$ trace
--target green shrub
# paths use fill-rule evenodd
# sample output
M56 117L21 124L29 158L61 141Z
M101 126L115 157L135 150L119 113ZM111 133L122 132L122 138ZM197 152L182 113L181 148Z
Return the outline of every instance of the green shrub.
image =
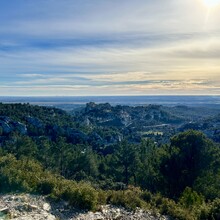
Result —
M44 195L48 195L52 193L56 185L55 178L52 178L48 177L48 178L40 180L38 184L37 191L40 193Z
M108 197L107 201L111 204L119 206L122 206L128 209L134 210L135 209L138 207L142 208L145 207L146 207L146 202L143 202L145 201L141 199L141 194L139 191L135 191L128 189L130 190L118 191L109 191L108 193Z
M72 186L71 184L64 190L62 194L62 198L69 202L69 204L77 208L91 210L95 210L97 206L98 196L98 192L88 184L84 183L81 183L76 186L73 184Z
M182 194L179 200L179 203L184 207L188 209L192 209L195 206L199 206L203 204L204 200L203 196L198 194L197 192L192 190L191 188L187 187L186 188Z
M220 199L216 199L208 205L206 205L203 209L201 213L201 218L199 219L213 220L217 219L216 220L220 219Z
M215 199L212 204L211 209L211 214L214 218L215 219L220 219L220 199Z
M0 160L0 190L3 192L19 191L26 192L35 192L40 178L43 174L43 170L41 166L38 162L24 158L20 160L17 160L14 156L10 155L9 155L2 157Z
M96 191L98 192L98 205L105 205L107 202L107 196L108 198L106 191L100 190Z
M161 214L167 215L175 219L184 220L191 220L195 219L193 214L191 213L187 210L177 204L172 200L166 198L162 198L161 203L158 207L159 210Z
M145 202L150 203L152 201L152 197L153 197L151 193L150 192L145 190L141 195L141 197Z

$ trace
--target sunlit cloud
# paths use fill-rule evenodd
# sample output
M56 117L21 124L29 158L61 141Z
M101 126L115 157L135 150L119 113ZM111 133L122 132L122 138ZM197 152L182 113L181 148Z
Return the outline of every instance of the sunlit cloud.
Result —
M39 1L25 3L15 0L13 9L8 2L0 2L0 78L0 91L2 95L92 95L103 94L107 95L158 94L178 94L220 94L219 88L220 76L220 29L219 25L220 15L220 8L216 7L211 9L204 4L203 0L171 0L165 1L159 0L153 1L147 0L107 1L93 0L95 1L66 0L65 3L57 0Z

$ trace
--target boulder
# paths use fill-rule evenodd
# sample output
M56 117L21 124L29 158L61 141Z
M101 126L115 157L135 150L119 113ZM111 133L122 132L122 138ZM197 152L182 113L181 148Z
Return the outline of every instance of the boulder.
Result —
M44 126L41 120L37 118L29 116L27 118L26 116L26 121L32 125L37 128L42 128Z

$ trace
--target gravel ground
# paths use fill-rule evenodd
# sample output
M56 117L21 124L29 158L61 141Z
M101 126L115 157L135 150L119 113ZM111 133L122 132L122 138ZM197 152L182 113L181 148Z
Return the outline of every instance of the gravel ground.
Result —
M100 211L96 212L90 212L80 211L69 207L66 202L53 203L49 203L43 196L39 196L27 194L21 194L17 195L13 194L14 195L0 195L0 220L14 219L15 220L168 220L167 217L156 214L138 209L134 212L127 211L123 208L116 207L109 205L101 206Z

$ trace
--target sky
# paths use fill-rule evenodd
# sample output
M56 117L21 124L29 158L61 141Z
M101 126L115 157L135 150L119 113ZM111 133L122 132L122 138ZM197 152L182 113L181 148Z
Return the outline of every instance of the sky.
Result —
M82 96L115 95L220 95L220 0L75 0L0 0L0 96Z

